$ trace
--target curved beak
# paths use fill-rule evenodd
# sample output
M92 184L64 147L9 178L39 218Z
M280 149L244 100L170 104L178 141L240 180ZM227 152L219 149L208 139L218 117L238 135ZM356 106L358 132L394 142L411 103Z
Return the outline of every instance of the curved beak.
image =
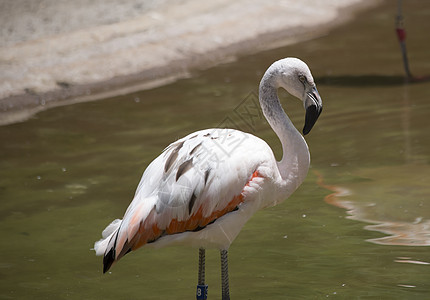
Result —
M303 134L305 135L309 133L317 120L322 110L322 101L320 96L316 88L316 86L311 86L308 90L305 97L304 104L306 112L305 119L305 124L303 130Z

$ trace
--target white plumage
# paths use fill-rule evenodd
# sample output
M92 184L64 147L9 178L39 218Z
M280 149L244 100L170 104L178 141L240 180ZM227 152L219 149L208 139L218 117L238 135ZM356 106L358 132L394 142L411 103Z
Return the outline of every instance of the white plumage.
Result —
M144 245L163 246L173 243L184 243L203 248L213 247L226 251L248 219L259 209L276 204L286 199L303 182L309 167L309 153L307 145L303 137L295 128L283 110L277 95L277 89L282 86L291 94L302 100L306 109L305 134L309 132L321 112L322 103L309 69L301 60L294 58L287 58L276 62L267 70L260 83L260 103L264 115L282 143L283 159L278 163L271 149L265 141L252 135L232 129L208 129L193 133L169 145L146 169L139 184L135 195L122 220L114 220L103 232L103 239L95 243L96 255L104 255L104 273L108 270L112 264L127 253Z

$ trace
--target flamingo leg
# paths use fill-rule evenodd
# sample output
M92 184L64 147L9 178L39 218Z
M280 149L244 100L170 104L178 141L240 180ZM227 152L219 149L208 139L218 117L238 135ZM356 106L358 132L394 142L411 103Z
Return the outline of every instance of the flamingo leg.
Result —
M221 272L222 292L222 300L230 300L229 290L229 286L228 267L228 251L226 250L220 250L221 258Z
M199 300L207 300L207 293L208 287L205 283L205 249L200 247L199 252L199 263L198 278L198 282L196 295L196 299Z

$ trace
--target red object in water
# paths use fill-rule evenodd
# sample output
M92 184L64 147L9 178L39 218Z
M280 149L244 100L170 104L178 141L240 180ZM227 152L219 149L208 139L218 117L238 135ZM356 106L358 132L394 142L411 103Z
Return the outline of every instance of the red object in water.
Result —
M406 39L406 31L402 28L396 28L396 31L399 41L402 42Z

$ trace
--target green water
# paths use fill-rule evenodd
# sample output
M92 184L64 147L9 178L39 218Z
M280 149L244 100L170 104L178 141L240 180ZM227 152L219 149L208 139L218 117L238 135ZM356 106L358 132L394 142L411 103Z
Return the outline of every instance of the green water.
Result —
M324 103L324 111L307 140L311 151L312 165L307 179L295 194L281 205L257 213L247 224L229 250L230 290L233 299L430 299L430 134L430 81L404 85L400 52L394 33L393 22L396 6L392 1L321 38L243 58L235 62L197 73L193 77L164 87L102 101L57 108L42 113L23 123L0 127L0 299L193 299L197 280L198 249L175 247L153 250L144 248L125 257L106 274L102 276L102 261L90 249L108 223L123 214L132 197L143 170L169 143L193 131L226 123L262 137L280 154L280 143L265 121L257 115L252 120L243 111L244 103L252 103L262 73L274 60L288 56L299 56L310 65ZM430 7L427 2L415 0L404 4L412 73L418 75L430 75ZM207 278L210 299L220 299L219 252L207 251ZM300 103L281 93L286 110L297 127L302 128L304 113Z

